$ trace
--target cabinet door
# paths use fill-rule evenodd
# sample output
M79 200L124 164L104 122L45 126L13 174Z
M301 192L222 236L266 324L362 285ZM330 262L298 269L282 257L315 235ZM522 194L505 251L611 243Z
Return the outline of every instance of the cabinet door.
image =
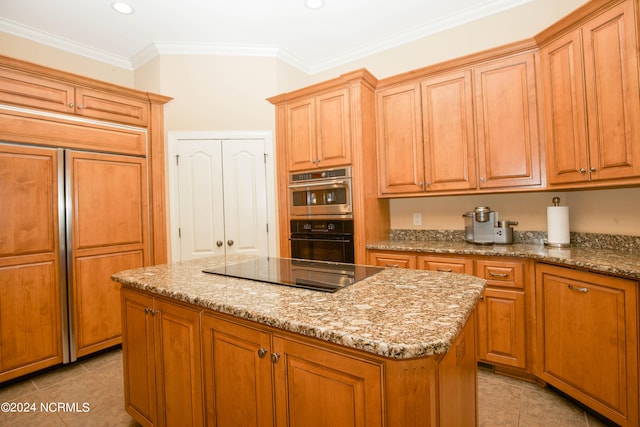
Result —
M86 88L76 88L75 93L76 108L75 112L79 115L90 118L141 126L147 127L148 122L149 106L146 102L113 94Z
M422 123L420 100L420 87L418 83L412 83L382 90L377 93L377 122L378 130L377 151L379 171L378 182L380 195L422 192L424 188L424 177Z
M162 300L155 299L153 315L155 322L155 347L157 364L156 375L157 380L158 424L166 426L200 426L204 423L203 408L201 355L200 326L200 313L194 309Z
M531 53L518 55L495 61L474 68L474 83L475 87L479 175L479 188L494 188L541 185L541 174L536 85L534 55Z
M633 1L627 1L587 23L583 28L585 86L586 90L588 119L589 161L590 176L592 180L611 179L640 176L640 99L638 68L638 45Z
M416 269L416 256L414 255L399 253L376 252L372 251L369 254L369 264L376 266L394 268L405 268Z
M119 284L111 280L111 274L124 270L148 265L148 216L146 159L134 157L67 151L66 158L67 206L71 206L71 212L67 215L68 229L72 234L68 239L71 249L70 281L71 285L70 308L72 327L72 356L82 356L121 343L121 324L119 294Z
M316 147L316 122L315 101L314 97L286 104L287 151L289 170L292 171L310 169L316 167L317 154Z
M0 215L0 382L63 362L63 326L66 330L66 313L61 302L66 296L64 280L60 276L61 254L59 234L62 226L59 222L58 206L63 192L61 177L61 154L60 150L0 144L0 204L2 211Z
M418 256L418 269L438 271L441 272L451 272L473 274L473 260L469 259L437 256Z
M538 349L540 353L540 378L570 395L619 424L624 425L638 425L638 365L637 286L636 282L558 267L538 264L536 275L536 281Z
M336 91L323 94L316 97L317 113L317 166L322 167L330 167L351 164L350 112L349 89L341 89Z
M202 329L203 349L203 364L206 410L206 426L229 426L234 425L250 427L267 427L273 425L273 395L270 334L220 319L213 316L203 315Z
M278 427L298 427L374 427L383 425L382 390L382 369L379 365L280 337L273 336L273 352L280 356L274 364L274 370L276 401L276 418Z
M478 321L478 356L480 360L520 368L526 368L525 295L523 291L504 290L488 288L484 291L482 299L477 305Z
M434 191L472 189L476 188L475 134L474 130L472 82L470 71L461 71L427 79L421 83L422 95L422 115L424 146L424 161L425 189Z
M576 30L542 48L540 53L545 105L546 145L546 158L548 182L554 184L577 182L584 182L588 180L588 153L586 131L585 99L584 95L581 32Z
M153 308L153 298L124 288L121 291L123 331L122 335L124 387L125 397L125 409L137 421L145 426L157 425L156 411L156 376L153 316L150 312Z
M0 69L0 102L10 104L64 113L72 113L74 110L74 87L67 84L28 74L6 69Z

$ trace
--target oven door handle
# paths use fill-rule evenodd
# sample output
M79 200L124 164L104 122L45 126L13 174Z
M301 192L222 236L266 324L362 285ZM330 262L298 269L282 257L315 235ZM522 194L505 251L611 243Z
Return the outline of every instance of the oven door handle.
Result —
M289 184L288 188L291 189L297 189L311 187L331 187L339 185L345 185L348 183L345 181L333 181L329 182L325 181L326 182L322 182L295 184Z
M351 240L341 239L326 239L306 238L298 238L292 237L288 240L292 241L296 241L315 242L323 242L342 243L351 243Z

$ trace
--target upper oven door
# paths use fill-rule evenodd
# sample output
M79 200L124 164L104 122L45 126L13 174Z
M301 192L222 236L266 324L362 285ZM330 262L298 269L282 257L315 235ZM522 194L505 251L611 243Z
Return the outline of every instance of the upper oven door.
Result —
M344 218L348 218L352 217L351 184L351 178L339 178L322 181L315 181L295 183L290 183L289 188L289 211L292 218L297 217L314 218L339 216Z

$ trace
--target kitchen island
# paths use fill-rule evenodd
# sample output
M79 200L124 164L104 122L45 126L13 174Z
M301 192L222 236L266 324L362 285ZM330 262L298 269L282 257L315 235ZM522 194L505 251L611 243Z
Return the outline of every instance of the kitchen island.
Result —
M203 273L203 269L250 260L246 255L210 258L125 271L112 277L123 285L123 344L126 409L142 425L196 425L209 424L306 426L322 425L397 426L476 425L476 402L477 384L473 311L486 282L469 275L387 268L334 294Z

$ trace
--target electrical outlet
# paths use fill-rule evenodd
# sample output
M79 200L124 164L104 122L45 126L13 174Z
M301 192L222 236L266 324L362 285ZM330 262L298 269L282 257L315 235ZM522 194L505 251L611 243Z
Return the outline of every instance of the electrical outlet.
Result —
M413 216L413 225L417 226L422 225L422 214L420 213L414 213Z

